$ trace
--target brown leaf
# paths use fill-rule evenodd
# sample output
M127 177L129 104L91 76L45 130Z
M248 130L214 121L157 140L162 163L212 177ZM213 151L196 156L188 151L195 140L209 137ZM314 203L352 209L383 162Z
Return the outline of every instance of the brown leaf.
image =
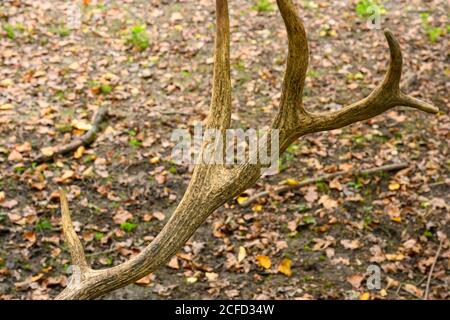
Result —
M140 279L135 282L136 284L145 286L150 284L152 279L151 280L152 276L150 273L149 275L145 276L144 277Z
M31 231L27 231L29 232L25 232L23 236L24 239L31 243L35 243L36 241L36 236L35 232Z
M32 148L31 149L31 144L28 142L26 142L23 144L15 147L15 151L16 150L21 153L23 153L30 152Z
M161 221L165 220L166 216L161 212L157 211L158 212L153 212L153 216L159 220L160 221Z
M12 150L8 157L8 161L15 162L19 162L23 160L23 157L21 153L15 150Z
M155 179L158 184L164 184L166 181L166 176L162 175L163 174L159 174L155 176Z
M331 189L335 189L341 191L343 190L343 188L340 182L339 182L338 178L334 178L336 179L331 180L329 184L329 185Z
M218 280L219 274L218 273L210 272L205 272L205 276L209 282L213 282Z
M4 201L0 204L0 206L4 208L11 209L15 207L18 203L18 201L14 199L10 199L12 200Z
M53 147L45 147L40 150L42 154L43 155L47 157L51 157L54 153L55 151Z
M422 290L411 284L406 284L403 286L404 290L417 297L422 297L423 295L423 290Z
M117 211L113 218L114 223L119 224L119 225L124 223L128 220L131 220L133 217L133 215L128 211L120 207Z
M353 288L358 289L361 287L361 284L364 279L364 275L360 274L353 274L355 275L351 275L346 278L346 281L350 283L351 284Z
M170 260L167 264L167 266L173 269L177 269L178 271L179 267L179 264L177 256L175 256L170 259Z
M361 245L360 241L356 239L354 240L353 240L344 239L339 242L343 245L344 248L353 250L361 247Z
M61 177L55 179L56 182L59 183L63 183L74 177L75 173L73 170L66 170Z
M327 209L333 209L338 207L338 203L336 200L332 199L327 195L324 195L320 198L319 203L321 204Z
M288 229L292 232L296 231L297 227L297 222L296 220L292 220L290 221L289 221L287 225Z
M304 197L307 202L311 203L315 202L318 198L318 194L315 189L316 188L309 188L307 192Z

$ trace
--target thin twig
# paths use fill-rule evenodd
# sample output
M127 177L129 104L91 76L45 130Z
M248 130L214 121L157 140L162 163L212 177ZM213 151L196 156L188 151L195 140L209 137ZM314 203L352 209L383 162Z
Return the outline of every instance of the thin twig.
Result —
M68 144L60 146L53 147L52 154L48 155L42 154L33 160L34 163L41 163L50 161L58 155L62 155L76 150L81 146L87 146L91 144L96 140L98 132L100 131L100 124L105 120L108 115L107 107L100 107L96 113L93 120L92 124L91 129L84 134L80 137L73 141Z
M353 170L341 171L312 178L302 181L297 184L293 185L286 185L279 187L271 192L265 191L258 193L254 195L247 200L245 202L241 203L241 207L247 207L258 199L267 196L271 194L277 195L281 193L285 192L318 182L319 181L327 181L339 176L350 175L365 174L372 174L380 172L396 171L404 169L408 167L408 163L402 163L398 164L394 164L363 170Z
M441 240L432 265L429 272L427 281L425 294L424 299L424 300L428 300L430 286L432 277L434 270L436 264L438 259L439 259L440 253L442 249L444 241L444 238L441 239Z

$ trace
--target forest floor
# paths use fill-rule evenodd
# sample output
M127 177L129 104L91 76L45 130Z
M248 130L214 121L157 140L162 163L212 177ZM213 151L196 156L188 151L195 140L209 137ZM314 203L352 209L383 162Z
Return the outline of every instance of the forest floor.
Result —
M68 284L70 258L61 233L58 188L67 189L74 223L93 268L103 268L118 264L137 254L157 235L181 198L192 173L190 167L173 164L171 135L174 129L189 129L205 120L210 99L214 21L214 1L163 1L80 1L82 23L77 25L75 6L68 1L5 0L0 6L0 299L50 299ZM436 116L401 107L367 121L338 130L306 136L290 147L282 157L280 174L263 178L251 190L214 212L168 265L134 284L110 294L107 298L166 299L424 299L428 277L435 261L429 289L430 299L450 299L450 287L449 107L449 33L447 1L384 1L381 28L390 28L399 39L404 53L403 90L441 108ZM309 110L335 109L367 96L383 77L390 56L382 31L368 29L365 18L357 14L357 1L297 1L307 28L311 55L304 101ZM265 128L277 111L288 44L283 23L274 1L230 1L233 98L233 128ZM248 208L241 208L237 201L285 182L292 183L310 177L343 170L371 168L394 163L407 163L405 170L373 175L347 175L328 181L321 181L287 193L262 198ZM37 166L32 159L51 146L68 143L89 128L90 119L99 106L108 106L111 115L93 146ZM371 266L380 267L381 286L372 290L365 283L372 278Z

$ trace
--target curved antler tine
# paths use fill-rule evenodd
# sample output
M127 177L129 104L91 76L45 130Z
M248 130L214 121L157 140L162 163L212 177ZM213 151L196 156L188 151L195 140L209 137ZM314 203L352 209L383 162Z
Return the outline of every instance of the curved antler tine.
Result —
M61 220L64 234L66 238L66 240L72 259L72 263L77 266L83 271L84 270L89 269L88 262L87 264L83 247L74 229L71 218L66 193L60 188L59 192L61 207L61 212L62 216Z
M390 30L385 30L384 33L388 43L390 51L390 63L385 77L383 81L368 97L348 106L336 111L321 113L311 113L311 126L299 129L300 134L335 129L343 127L353 123L371 118L387 110L397 106L408 106L426 112L435 114L439 112L438 108L428 103L412 97L401 92L400 88L400 84L402 68L402 52L398 41Z
M382 86L391 90L399 90L399 88L402 71L403 62L401 49L400 45L398 41L390 30L386 29L384 33L388 43L390 51L390 60L388 69L384 80Z
M216 0L216 34L214 60L214 69L212 95L210 110L207 122L207 128L225 129L229 128L231 119L231 89L230 66L230 32L228 6L227 0Z
M308 65L309 53L307 37L305 29L296 7L292 0L277 0L278 7L286 27L288 38L288 54L280 104L278 113L274 120L272 127L284 131L289 131L298 124L300 114L307 114L302 105L302 99Z

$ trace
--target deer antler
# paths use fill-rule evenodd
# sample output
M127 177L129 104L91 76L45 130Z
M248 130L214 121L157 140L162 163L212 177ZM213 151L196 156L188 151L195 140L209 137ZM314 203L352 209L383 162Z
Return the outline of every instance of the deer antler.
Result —
M232 166L217 164L198 164L195 168L191 181L181 201L168 222L154 240L139 254L126 262L108 269L94 270L88 267L81 244L73 229L65 195L61 190L62 223L74 264L81 270L80 284L68 286L56 299L92 299L134 282L144 276L164 265L186 242L211 213L226 202L247 189L261 176L261 164L246 163ZM311 113L302 106L302 97L309 57L306 32L292 0L276 0L286 27L289 43L289 50L279 110L271 127L280 130L280 152L282 152L294 141L305 134L334 129L373 117L391 108L401 105L412 107L430 113L437 113L439 109L424 102L401 93L399 87L402 65L401 51L398 43L390 31L385 32L390 48L391 60L385 80L365 99L337 111L322 113ZM229 21L227 0L216 0L216 13L217 19L212 98L207 126L223 131L230 127L231 103L230 62L229 51ZM249 158L255 157L254 153Z

